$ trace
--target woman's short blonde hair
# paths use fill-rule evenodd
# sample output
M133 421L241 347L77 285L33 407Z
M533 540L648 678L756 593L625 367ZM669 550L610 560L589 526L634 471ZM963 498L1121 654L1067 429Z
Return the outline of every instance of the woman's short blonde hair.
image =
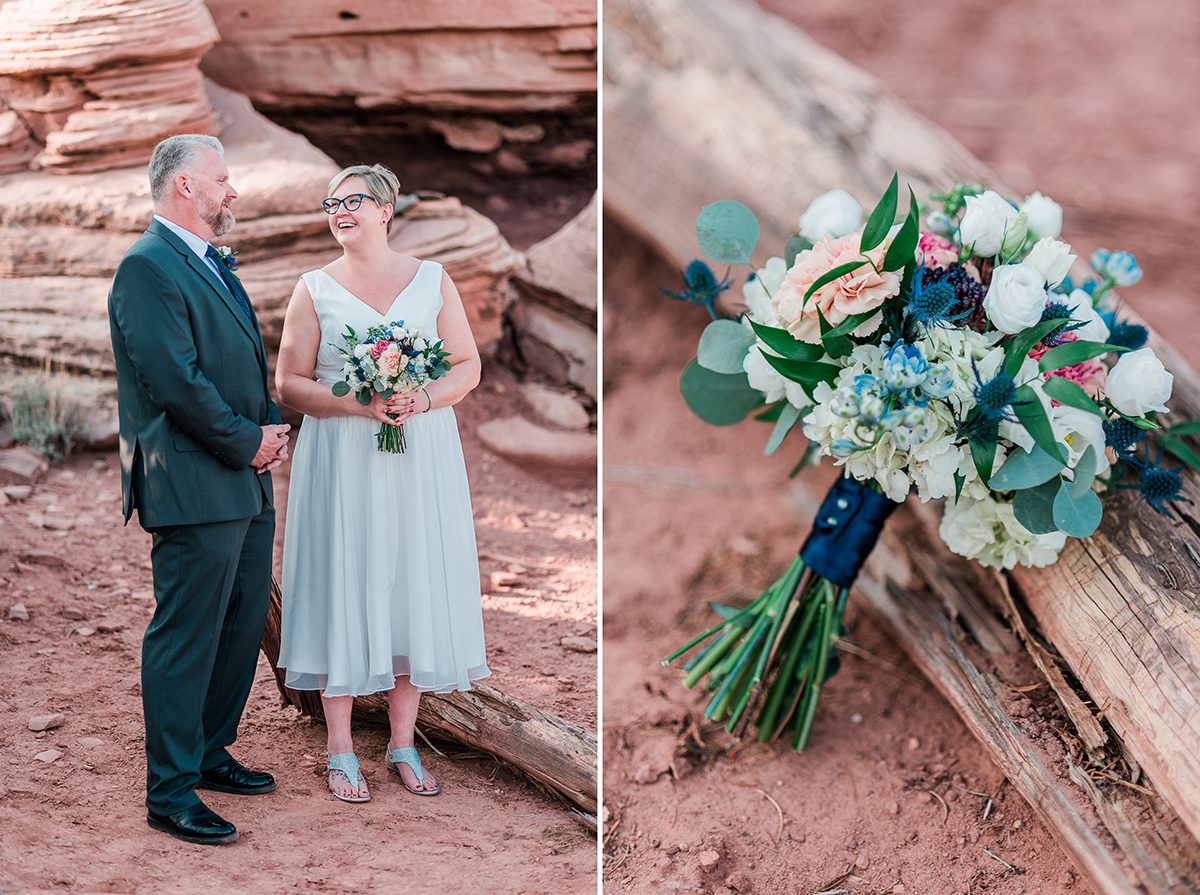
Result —
M360 164L344 168L331 179L328 186L327 195L331 195L349 177L360 177L365 181L368 193L376 200L381 207L389 204L393 206L393 216L386 222L389 233L394 219L394 209L400 192L400 183L396 174L387 167L381 164L368 165Z

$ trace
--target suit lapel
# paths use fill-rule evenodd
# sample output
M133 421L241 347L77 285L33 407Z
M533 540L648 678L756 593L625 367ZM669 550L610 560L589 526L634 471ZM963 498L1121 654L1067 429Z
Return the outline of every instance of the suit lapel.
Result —
M171 245L183 258L186 264L203 279L222 301L254 344L261 363L264 359L265 351L256 321L249 319L228 288L200 257L195 254L187 245L166 227L154 219L148 229Z

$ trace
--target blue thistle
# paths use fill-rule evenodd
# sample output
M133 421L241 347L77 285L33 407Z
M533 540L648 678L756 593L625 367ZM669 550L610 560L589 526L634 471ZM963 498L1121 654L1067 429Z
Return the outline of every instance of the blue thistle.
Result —
M1111 448L1119 455L1131 454L1133 450L1145 437L1145 431L1123 417L1118 417L1104 422L1103 427L1106 445Z
M1110 327L1109 343L1133 350L1141 349L1148 340L1148 330L1144 325L1122 321L1114 321Z
M919 270L912 280L905 314L924 327L948 326L960 320L969 313L970 309L951 314L958 301L958 294L954 284L947 279L934 280L926 282L923 271Z
M1002 419L1016 420L1009 411L1016 393L1016 383L1013 377L1001 372L987 382L979 381L978 371L976 370L977 385L975 391L976 405L981 416L990 421L998 421Z
M718 317L715 308L715 302L723 292L731 287L733 280L727 275L719 281L709 266L704 262L698 259L690 262L687 267L681 274L685 288L679 294L660 287L661 292L670 298L696 304L705 308L714 320Z
M1066 333L1071 332L1085 325L1084 321L1069 320L1042 338L1042 345L1047 348L1054 347L1063 343ZM1072 317L1072 307L1064 302L1058 301L1049 301L1042 313L1041 321Z
M1145 501L1155 510L1171 518L1175 518L1167 504L1171 502L1193 503L1182 495L1182 484L1181 467L1170 469L1160 466L1164 451L1161 448L1158 454L1151 462L1144 462L1128 457L1140 471L1139 483L1131 487L1136 487ZM1149 449L1145 458L1149 461Z

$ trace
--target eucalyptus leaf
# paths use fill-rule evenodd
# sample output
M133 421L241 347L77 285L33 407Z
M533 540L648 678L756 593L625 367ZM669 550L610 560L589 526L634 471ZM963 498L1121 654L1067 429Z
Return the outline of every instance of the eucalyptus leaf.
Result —
M1035 391L1028 384L1017 387L1012 407L1014 412L1039 447L1052 456L1057 455L1061 445L1054 433L1045 409Z
M773 423L777 421L782 412L784 406L786 402L782 401L779 401L769 406L761 412L755 415L755 420Z
M823 356L824 352L821 345L808 343L797 339L785 329L767 326L751 320L751 326L758 337L770 348L784 357L794 360L817 360Z
M738 322L726 319L711 321L702 333L697 350L697 359L701 366L713 372L735 375L743 371L743 362L748 351L755 341L754 335Z
M334 383L331 389L332 393L335 397L343 397L351 391L348 383L344 381L339 381Z
M885 193L871 213L866 222L860 242L860 251L866 252L881 244L894 222L896 213L898 197L898 173L894 173L893 177Z
M369 390L363 390L356 393L356 399L360 404L365 406L370 404L372 399L372 392Z
M783 255L786 267L790 269L793 265L797 256L803 251L812 248L813 244L812 241L800 236L794 236L785 243Z
M1056 477L1038 486L1017 492L1013 500L1013 510L1018 522L1033 534L1047 534L1058 530L1054 517L1054 502L1062 484L1062 477Z
M749 264L759 238L759 224L754 214L742 203L732 200L722 200L704 207L696 219L696 232L698 244L706 256L712 260L730 264Z
M1043 389L1048 396L1062 404L1086 411L1102 418L1107 418L1105 411L1077 384L1067 379L1057 376L1051 376L1045 381Z
M1018 334L1004 344L1005 359L1002 372L1010 376L1016 376L1029 353L1037 343L1050 333L1062 326L1070 322L1069 318L1055 318L1038 323L1033 327Z
M1074 477L1071 483L1071 495L1073 499L1080 499L1085 492L1090 491L1094 482L1098 466L1098 457L1094 446L1089 445L1074 468Z
M1071 537L1086 538L1095 532L1102 518L1102 505L1097 495L1089 490L1078 497L1074 496L1069 483L1064 481L1055 497L1053 504L1053 521L1057 528Z
M801 416L801 411L790 402L786 402L765 448L764 455L770 456L777 450Z
M1048 350L1039 361L1039 367L1042 372L1048 372L1098 357L1111 352L1122 352L1128 350L1122 346L1093 341L1073 341L1056 346Z
M1028 453L1018 448L1011 452L1000 469L993 475L988 483L991 489L1004 491L1017 491L1037 486L1051 479L1061 471L1065 464L1065 458L1050 454L1035 443ZM1060 447L1060 454L1066 454L1065 448Z
M684 370L680 379L680 390L688 407L702 420L715 426L727 426L741 421L762 402L761 393L751 388L744 372L734 375L718 373L705 369L694 358Z

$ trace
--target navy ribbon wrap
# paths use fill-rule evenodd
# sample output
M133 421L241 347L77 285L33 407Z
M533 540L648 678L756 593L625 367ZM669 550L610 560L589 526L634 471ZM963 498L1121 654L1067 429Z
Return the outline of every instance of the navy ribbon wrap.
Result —
M852 585L867 557L874 547L888 518L899 504L857 480L842 476L832 487L823 501L810 533L800 550L800 555L808 567L821 577L847 588Z

